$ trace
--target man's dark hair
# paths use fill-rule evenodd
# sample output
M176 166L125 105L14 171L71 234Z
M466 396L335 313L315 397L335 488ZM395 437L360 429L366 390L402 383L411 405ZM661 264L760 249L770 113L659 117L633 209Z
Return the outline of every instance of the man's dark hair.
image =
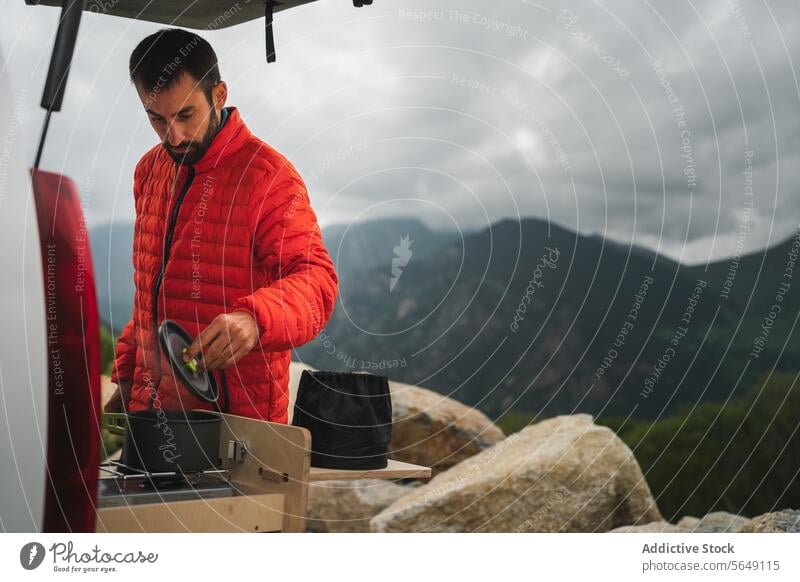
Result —
M211 90L221 80L216 54L208 42L193 32L175 28L161 30L143 39L132 52L129 63L130 80L151 98L161 91L167 89L179 80L184 73L189 74L203 91L210 104L213 104Z

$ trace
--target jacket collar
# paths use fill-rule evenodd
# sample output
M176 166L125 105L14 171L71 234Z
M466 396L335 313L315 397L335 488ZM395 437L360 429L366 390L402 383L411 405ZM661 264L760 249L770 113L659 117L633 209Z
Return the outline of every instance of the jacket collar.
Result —
M200 160L194 164L195 172L200 173L214 169L224 164L227 158L235 153L247 140L252 134L241 118L238 107L227 107L228 113L227 118L214 137L209 147Z

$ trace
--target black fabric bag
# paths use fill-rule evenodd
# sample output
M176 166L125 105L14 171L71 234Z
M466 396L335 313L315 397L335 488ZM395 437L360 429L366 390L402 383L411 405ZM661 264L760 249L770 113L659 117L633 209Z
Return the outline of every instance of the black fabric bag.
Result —
M392 406L387 377L364 373L315 371L303 370L299 384L293 415L293 425L307 428L312 434L311 465L317 467L360 470L385 468L388 463L388 450L392 429Z

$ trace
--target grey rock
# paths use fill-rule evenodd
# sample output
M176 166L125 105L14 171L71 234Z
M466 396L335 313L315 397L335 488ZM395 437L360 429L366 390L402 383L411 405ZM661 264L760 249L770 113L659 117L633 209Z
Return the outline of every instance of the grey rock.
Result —
M505 435L487 416L480 411L428 389L391 381L390 388L392 397L393 415L392 439L390 444L391 458L432 468L432 474L435 475L479 453L504 439Z
M372 532L425 531L478 532L604 532L621 526L645 524L663 520L631 450L608 428L595 425L590 414L555 417L530 426L444 472L396 501L371 520Z
M607 533L689 533L686 528L664 521L655 521L650 523L642 525L626 526L618 527Z
M741 533L800 533L800 510L790 509L786 509L775 512L767 513L753 518L738 531Z
M734 533L738 531L750 521L748 518L722 511L710 513L702 517L694 525L686 527L688 530L697 533Z
M369 520L390 504L413 489L388 480L374 479L362 479L360 480L335 480L315 482L309 485L309 494L306 529L313 532L370 532Z
M677 526L686 529L690 529L694 527L700 522L700 518L693 516L684 516L678 521Z

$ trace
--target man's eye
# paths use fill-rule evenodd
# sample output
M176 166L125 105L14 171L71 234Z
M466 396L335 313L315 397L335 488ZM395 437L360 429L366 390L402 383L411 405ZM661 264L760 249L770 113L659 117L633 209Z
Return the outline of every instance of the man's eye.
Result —
M163 123L164 119L159 117L153 117L151 116L150 118L153 123Z
M182 114L180 115L179 116L179 120L184 121L188 120L191 118L192 114Z

